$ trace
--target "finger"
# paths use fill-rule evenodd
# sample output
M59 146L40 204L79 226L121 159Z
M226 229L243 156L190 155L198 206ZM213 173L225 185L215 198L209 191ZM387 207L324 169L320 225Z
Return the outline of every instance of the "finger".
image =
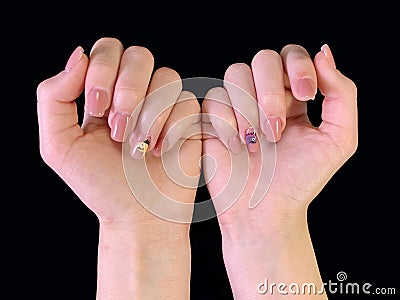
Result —
M326 133L341 144L345 143L344 148L348 151L344 155L352 154L355 149L357 142L357 88L354 82L337 70L335 64L332 54L328 45L324 45L314 58L317 73L319 89L324 96L322 111L321 115L322 121L319 127L321 131Z
M179 96L160 133L159 138L152 152L154 156L159 157L164 153L172 149L177 142L181 139L201 139L200 105L196 97L193 93L186 91L182 91Z
M288 77L290 83L290 87L293 95L296 99L301 101L314 100L317 92L317 80L315 68L312 60L309 54L306 49L299 45L289 44L284 47L281 51L281 55L284 69Z
M202 119L215 129L216 137L234 154L239 154L243 150L241 141L237 127L236 117L227 92L223 87L215 87L207 92L202 103L202 110L204 115L207 115L207 120Z
M134 129L130 135L131 153L133 158L142 158L147 151L151 151L154 147L157 141L161 131L170 113L182 90L182 83L179 74L175 71L169 68L159 68L154 74L150 84L147 96L146 96L143 104Z
M54 76L41 82L37 88L37 108L39 128L40 146L42 154L46 153L50 143L60 146L64 146L63 150L67 149L65 144L71 142L83 133L78 124L78 119L77 108L74 100L78 98L83 91L85 76L88 64L88 58L83 52L83 48L79 46L75 50L71 55L67 63L65 70Z
M286 104L284 83L283 68L281 58L279 54L272 50L260 50L254 57L252 61L252 69L257 96L259 110L260 128L270 142L276 142L280 140L282 131L286 124Z
M132 114L132 126L135 126L150 80L154 64L154 59L150 51L144 47L136 46L132 46L127 49L124 52L121 59L118 77L115 86L113 98L110 111L108 118L108 122L111 129L111 137L116 141L122 142L124 140L125 130L129 120Z
M256 96L251 70L249 66L243 63L232 64L226 71L224 78L224 86L228 93L236 118L238 128L242 142L246 144L250 152L255 152L259 151L259 145L258 141L259 133L259 120Z
M90 60L87 72L85 86L85 114L84 125L90 121L90 116L95 117L102 117L110 105L118 72L119 65L123 49L121 42L119 40L112 38L102 38L93 45L90 55Z

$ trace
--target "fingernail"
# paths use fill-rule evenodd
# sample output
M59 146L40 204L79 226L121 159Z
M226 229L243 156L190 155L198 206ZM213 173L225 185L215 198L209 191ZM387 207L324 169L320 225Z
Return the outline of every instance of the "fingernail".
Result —
M326 44L324 44L321 48L321 49L323 52L326 58L327 58L330 63L332 67L336 69L336 65L331 51L329 46Z
M122 142L124 141L124 136L127 124L128 124L129 118L129 114L123 113L117 113L112 120L111 136L115 141Z
M170 150L169 147L169 143L167 139L163 139L162 148L164 152L165 152L169 150Z
M313 82L311 78L307 77L304 77L299 80L297 90L302 99L306 100L315 99L315 94L316 90Z
M265 121L264 130L263 130L266 137L268 141L272 142L276 142L281 138L281 134L282 124L280 118L276 116L271 116L266 118L268 119Z
M131 155L131 156L136 159L140 159L144 157L148 149L148 147L150 143L150 137L143 132L137 130L133 132L132 133L130 137Z
M230 137L228 140L228 146L231 151L233 154L237 154L241 153L242 149L242 145L239 137L237 136L233 136L235 137Z
M103 116L107 106L108 101L108 97L107 92L101 89L97 88L93 88L89 93L87 101L87 108L89 115L97 117L101 117Z
M77 64L81 59L83 55L84 51L84 49L80 46L78 46L74 51L69 58L65 67L65 71L68 72L70 72Z
M258 148L257 147L257 141L258 141L256 133L254 129L255 128L250 128L245 131L245 140L247 147L250 152L256 152Z
M159 142L158 140L152 152L154 156L159 157L160 157L162 152L166 152L168 149L169 144L167 140L163 138L159 138Z

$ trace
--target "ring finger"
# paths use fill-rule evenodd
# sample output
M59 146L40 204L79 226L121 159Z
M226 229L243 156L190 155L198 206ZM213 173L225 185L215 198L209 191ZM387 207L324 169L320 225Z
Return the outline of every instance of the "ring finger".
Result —
M286 106L283 70L281 58L279 54L272 50L260 50L254 57L252 61L252 69L257 96L259 111L260 125L261 129L266 137L270 142L276 142L280 139L282 131L286 123Z
M246 144L249 152L257 152L260 148L258 141L259 133L259 120L257 103L252 74L249 66L243 63L237 63L232 65L226 70L224 78L224 86L227 91L233 107L237 122L238 128L242 142Z
M157 70L154 74L148 89L148 93L146 96L140 112L140 114L138 109L132 116L132 125L134 129L130 135L129 141L131 146L131 154L133 158L142 158L147 151L151 151L157 143L161 132L182 90L182 83L179 74L175 71L169 68L164 67Z

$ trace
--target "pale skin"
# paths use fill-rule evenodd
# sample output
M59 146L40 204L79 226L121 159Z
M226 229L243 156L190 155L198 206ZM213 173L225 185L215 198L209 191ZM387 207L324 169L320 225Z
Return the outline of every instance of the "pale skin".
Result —
M276 166L269 190L255 208L249 209L249 199L258 179L262 160L259 143L248 146L251 170L243 192L232 207L218 215L223 244L223 256L233 293L235 299L278 299L282 298L315 299L328 299L326 294L309 295L305 294L295 295L287 288L271 292L271 287L265 292L265 286L260 286L261 294L256 288L266 277L271 284L312 283L320 290L322 282L307 225L307 207L335 173L354 153L357 147L357 92L355 84L337 70L331 51L325 44L312 60L306 49L298 45L287 45L279 53L272 50L262 50L255 55L250 66L243 63L232 64L225 72L226 87L211 89L202 106L203 113L219 116L237 130L224 129L220 122L216 124L215 135L206 135L202 151L216 158L217 172L207 185L212 198L219 194L229 180L230 168L230 156L244 149L231 149L223 143L231 136L244 136L248 127L260 128L258 136L276 144ZM322 123L314 126L308 120L306 102L315 97L318 88L324 97L322 104ZM254 101L248 101L238 96L231 84L239 87L247 92ZM272 125L262 128L266 119L271 120ZM310 79L310 84L299 83L302 78ZM251 112L256 111L260 113L246 115L246 108Z
M127 185L121 158L121 144L126 124L115 124L111 118L118 113L131 114L146 94L169 82L179 82L179 76L173 69L163 68L153 71L154 59L149 50L138 45L123 49L121 41L111 38L102 38L95 43L89 57L78 47L71 56L64 71L42 82L37 88L41 155L46 163L63 179L98 218L100 226L97 299L189 299L190 265L189 225L166 221L152 214L139 203ZM187 92L181 92L179 88L171 93L171 98L163 101L176 102L180 98L189 99L160 114L156 124L146 124L146 111L141 111L135 129L148 132L152 138L146 157L150 173L157 177L157 183L164 193L186 203L194 203L196 189L183 188L170 180L161 170L160 151L163 133L176 121L187 115L199 114L200 107L195 97ZM188 175L199 176L199 161L201 151L201 139L193 137L183 144L179 158ZM78 118L75 101L84 90L86 96L85 113L82 126L77 123ZM104 103L98 100L91 104L87 93L94 88L106 91L108 96ZM153 110L163 106L159 103L147 109ZM142 174L136 174L139 181Z
M125 129L127 117L135 111L133 134L129 136L133 159L142 159L134 146L145 136L151 137L145 158L150 174L158 179L144 184L155 184L164 193L177 201L193 204L197 190L179 186L165 175L160 159L161 149L166 151L182 137L178 133L163 144L166 132L180 119L200 113L200 107L194 95L181 90L180 77L174 70L167 68L154 69L154 58L148 49L138 46L124 47L118 39L104 38L96 42L87 56L79 46L74 52L62 72L42 82L37 88L40 149L44 161L63 179L98 218L100 227L97 299L189 299L190 271L189 223L172 222L156 216L143 207L127 185L121 158L121 142L126 140ZM179 160L188 175L199 176L199 160L202 152L214 156L218 166L216 175L207 185L212 197L218 194L229 179L229 157L247 149L240 141L245 139L245 130L252 126L258 129L258 137L276 144L276 168L269 191L255 208L249 210L248 201L257 181L257 170L260 165L260 148L257 143L248 146L251 172L243 192L232 207L218 216L223 242L224 260L235 299L279 299L279 293L260 295L256 286L267 277L272 283L312 282L318 285L322 283L307 226L307 207L337 170L351 157L357 147L357 93L355 84L337 70L330 49L326 46L311 59L307 51L299 45L287 45L280 53L270 50L263 50L256 54L250 66L245 64L232 64L225 73L226 87L211 90L203 103L202 112L206 114L218 115L230 124L231 128L218 124L211 124L216 136L192 136L185 141L179 154ZM317 93L318 88L324 96L321 124L316 127L311 125L307 118L306 102ZM249 115L240 116L241 98L229 87L231 82L248 93L255 101L245 107L251 107ZM148 100L148 95L165 85L173 86L162 103ZM85 97L85 112L83 124L79 124L75 101L83 93ZM313 299L327 299L326 294L309 296ZM308 78L312 82L299 84L300 78ZM158 116L155 123L148 122L154 114ZM212 100L222 99L227 106ZM306 299L308 295L301 295L296 298Z

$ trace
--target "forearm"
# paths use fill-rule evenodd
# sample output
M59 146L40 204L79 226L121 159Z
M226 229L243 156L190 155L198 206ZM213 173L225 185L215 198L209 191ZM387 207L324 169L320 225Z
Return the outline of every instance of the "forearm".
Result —
M97 300L111 299L189 299L190 269L190 246L187 230L183 227L188 225L177 224L178 229L175 233L163 232L157 232L148 226L145 230L137 231L133 229L129 230L121 226L100 225L100 230L98 254L98 279Z
M240 238L225 234L222 227L223 247L223 255L234 297L238 300L245 299L285 299L289 298L304 299L327 299L326 293L323 292L323 285L307 226L306 215L297 216L292 220L284 223L280 222L273 224L272 219L270 228L258 234L243 234ZM245 236L257 237L251 241Z

